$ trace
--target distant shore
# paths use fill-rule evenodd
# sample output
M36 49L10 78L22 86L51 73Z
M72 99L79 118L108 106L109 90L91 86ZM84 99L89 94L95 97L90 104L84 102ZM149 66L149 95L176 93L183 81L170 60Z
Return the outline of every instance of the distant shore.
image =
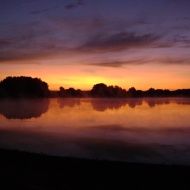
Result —
M10 76L3 79L5 80L0 81L0 98L45 98L49 97L72 98L70 97L79 98L85 97L106 98L128 98L161 97L190 97L190 89L178 89L172 91L168 89L156 89L152 88L152 87L145 91L139 90L134 87L132 87L127 90L120 87L116 85L111 85L109 86L103 83L99 83L94 85L91 90L87 91L83 91L80 89L75 89L71 87L67 89L61 86L58 91L53 91L49 90L48 84L44 81L39 78L34 78L26 76L14 77Z
M189 178L190 174L190 166L146 164L138 163L115 162L109 161L103 161L83 159L58 157L40 154L30 153L13 150L0 149L0 179L1 177L0 189L4 190L9 189L42 189L46 190L53 189L53 190L62 189L190 189L190 182Z

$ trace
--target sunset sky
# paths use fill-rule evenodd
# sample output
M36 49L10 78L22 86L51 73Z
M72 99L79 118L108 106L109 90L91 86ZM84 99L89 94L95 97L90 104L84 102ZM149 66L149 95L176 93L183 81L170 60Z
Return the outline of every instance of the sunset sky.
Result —
M137 89L146 90L151 87L156 88L169 89L190 88L190 0L5 0L0 0L0 81L9 76L26 76L37 77L48 83L51 90L58 90L60 86L67 88L72 87L84 90L90 90L94 84L102 82L108 85L117 85L123 88L127 89L133 86Z

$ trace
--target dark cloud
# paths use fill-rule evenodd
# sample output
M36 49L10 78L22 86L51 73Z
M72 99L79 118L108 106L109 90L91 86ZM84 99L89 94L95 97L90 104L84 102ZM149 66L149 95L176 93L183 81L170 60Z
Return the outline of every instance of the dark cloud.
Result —
M46 56L41 53L35 52L29 51L31 52L21 51L17 51L13 50L13 51L4 52L0 52L0 62L12 61L16 61L20 60L18 61L25 60L30 60L42 57L42 56Z
M7 38L3 39L4 38L0 39L0 49L1 47L0 53L1 57L4 53L5 57L6 57L10 56L10 52L15 52L13 51L18 52L21 47L22 49L25 43L25 40L21 38Z
M34 40L38 37L46 36L46 35L51 32L49 31L44 27L43 23L39 22L32 22L30 23L15 24L10 27L9 28L8 33L3 36L0 37L0 41L6 41L7 46L8 45L12 45L17 44L17 45L22 42L30 40L30 41ZM30 44L28 43L27 45L29 46Z
M190 27L186 25L181 25L183 26L174 26L173 29L178 30L185 31L189 31L190 29Z
M124 63L125 62L116 61L112 61L110 62L106 62L92 63L88 63L85 65L93 66L108 67L122 67Z
M181 18L177 18L176 20L181 20L179 21L185 20L186 21L190 21L190 17L179 17Z
M43 9L35 11L32 11L29 13L34 14L40 14L46 12L47 12L51 9L46 8L48 9Z
M173 44L169 42L168 43L166 42L164 43L159 43L154 45L154 48L169 48L173 47Z
M123 67L129 65L137 65L150 64L154 63L166 65L190 65L190 57L181 57L183 58L176 57L172 57L161 59L160 58L154 59L142 58L144 57L136 59L132 59L121 61L109 61L91 62L84 64L87 65L92 66L107 67L111 67L118 68Z
M109 62L105 62L93 63L88 63L85 65L93 66L108 67L122 67L124 63L119 61L113 61Z
M58 46L54 43L43 42L39 43L35 42L31 42L31 44L27 45L27 41L23 41L23 42L13 44L8 46L7 49L4 45L0 53L0 62L13 61L31 60L47 58L51 58L62 53L63 54L67 51L64 47L60 47ZM0 46L1 48L1 44Z
M161 38L157 36L152 34L136 35L138 34L134 33L121 32L109 36L101 35L103 34L97 35L91 39L87 42L78 48L79 51L98 52L99 52L120 51L130 49L132 48L147 47L153 44L153 42L154 42Z
M94 62L88 63L85 65L93 66L108 67L122 67L126 65L138 65L145 64L150 62L151 61L143 58L139 59L128 60L122 61L110 61L98 62Z
M131 21L131 26L132 24L135 25L149 25L153 23L151 22L147 19L148 18L143 17L141 18L140 18L136 20L135 19L132 23Z
M65 9L72 9L78 6L75 4L70 3L70 4L65 5Z
M84 5L84 0L79 0L75 3L69 3L65 5L65 9L72 9L77 7L80 6Z
M181 58L168 58L160 60L159 62L163 64L167 64L176 65L174 64L181 65L190 65L190 57L185 58L183 57Z
M188 36L182 35L178 35L174 37L173 42L173 43L178 44L178 43L186 45L190 45L190 37Z
M84 5L85 3L85 1L83 0L78 0L77 3L77 5Z
M0 47L3 48L3 47L11 45L15 43L16 42L11 41L13 40L7 39L0 39Z
M57 42L53 35L51 31L40 22L30 22L32 23L27 23L15 25L14 24L11 28L11 33L6 37L1 37L0 40L0 61L9 61L16 60L14 61L21 60L27 60L34 59L38 57L49 56L47 55L56 51L55 48L59 47L60 46L56 44ZM55 40L50 40L53 39Z

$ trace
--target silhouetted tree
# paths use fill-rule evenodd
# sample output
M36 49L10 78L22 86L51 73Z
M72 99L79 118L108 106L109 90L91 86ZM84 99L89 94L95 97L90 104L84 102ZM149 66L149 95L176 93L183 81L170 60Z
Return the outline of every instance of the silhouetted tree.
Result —
M163 89L156 89L155 92L156 96L159 97L164 97L164 93Z
M103 97L114 98L118 97L116 98L121 98L126 97L126 90L125 90L118 86L108 86L103 83L98 83L100 84L95 84L92 89L91 91L91 95L94 97Z
M150 97L155 97L156 96L156 92L154 88L150 88L147 92L147 96Z
M0 83L0 97L7 98L23 98L21 97L30 98L37 98L48 97L49 95L49 91L47 83L43 82L42 80L38 78L34 78L22 76L18 77L8 77L2 81Z
M82 97L83 95L82 96L82 91L79 89L75 90L74 88L65 89L62 87L60 87L59 93L59 97Z
M173 93L174 96L183 97L190 97L190 89L177 89L179 90L175 90Z
M126 90L125 90L118 86L112 86L114 85L108 86L103 83L99 83L99 84L94 85L91 91L91 95L94 97L111 97L109 98L114 97L114 98L118 97L119 98L126 97Z
M130 87L132 88L129 88L127 95L128 93L128 97L136 97L136 91L135 87Z
M143 97L143 91L141 90L136 90L136 94L135 92L137 98L138 96L139 98Z
M126 96L126 90L125 90L118 86L110 86L109 85L108 90L109 94L108 92L109 97L116 97L121 98Z
M101 83L94 85L91 91L91 95L94 97L109 97L109 91L107 85L104 84L104 83Z

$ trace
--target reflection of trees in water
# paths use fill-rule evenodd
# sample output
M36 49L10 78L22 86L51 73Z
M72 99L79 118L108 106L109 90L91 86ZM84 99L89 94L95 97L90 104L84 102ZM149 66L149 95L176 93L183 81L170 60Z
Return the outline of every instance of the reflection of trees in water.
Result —
M122 106L126 106L127 105L132 108L134 108L138 105L142 105L142 99L92 99L91 102L93 109L99 111L104 111L108 109L114 110L112 109L118 109L122 107Z
M190 99L185 99L187 98L183 99L178 99L177 103L179 104L186 105L190 105L190 101L187 100L190 100Z
M182 99L184 98L178 98L180 99L176 98L171 99L173 98L147 98L149 99L145 99L145 101L149 106L150 107L152 108L158 105L162 105L166 104L164 105L172 103L187 105L190 105L190 101L189 101L190 99L186 98Z
M164 99L166 98L160 99L161 98L157 99L151 98L150 99L146 99L146 101L150 108L151 107L152 108L156 106L157 105L170 104L170 100L168 99Z
M156 98L138 99L130 99L132 98L124 99L119 99L105 98L102 98L98 99L92 99L91 102L93 109L99 111L104 111L108 109L114 110L112 109L118 109L122 107L127 105L131 108L135 108L137 106L141 106L143 101L145 101L148 105L151 109L152 108L159 105L169 104L173 102L174 103L178 104L189 105L190 103L189 99L185 98L186 99L181 99L173 98L175 99L165 98Z
M1 100L0 103L0 114L4 115L7 119L24 119L37 118L41 116L42 114L47 112L49 107L49 103L50 103L49 99L29 99L15 100L11 99L13 100Z
M129 107L134 108L137 106L143 105L142 104L142 99L129 99L127 103L129 106Z
M61 108L62 108L66 107L64 106L71 107L71 108L77 105L81 105L79 104L81 103L79 98L58 98L57 100L59 104L60 109Z

